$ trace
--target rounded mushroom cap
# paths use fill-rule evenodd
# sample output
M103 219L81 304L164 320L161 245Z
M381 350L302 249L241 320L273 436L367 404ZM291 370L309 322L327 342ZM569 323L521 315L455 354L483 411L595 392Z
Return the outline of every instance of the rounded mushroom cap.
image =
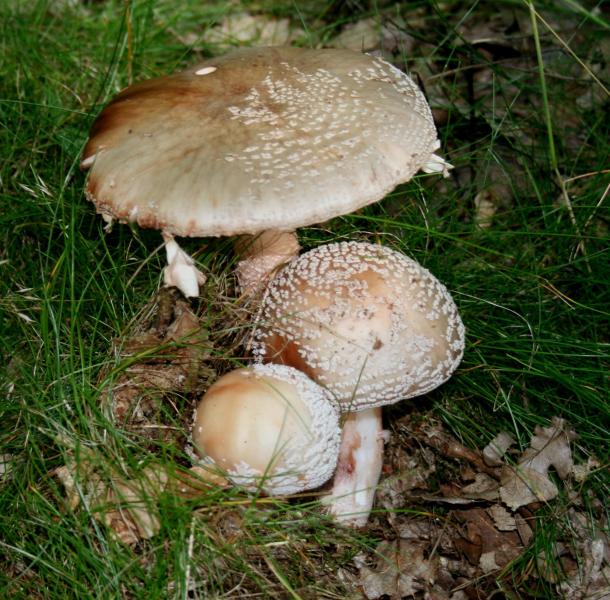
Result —
M412 259L386 247L367 243L345 242L321 246L302 255L291 263L272 280L263 303L259 324L254 333L254 351L257 360L286 364L300 369L335 395L343 410L361 410L395 402L401 399L421 395L437 387L447 380L460 362L463 352L465 331L456 306L446 288L428 271Z
M215 382L201 399L195 414L192 436L196 451L208 462L212 462L224 471L232 482L250 489L261 489L269 495L286 495L318 487L332 476L337 462L340 438L339 411L326 391L297 370L283 365L258 365L228 373Z
M323 221L377 201L398 184L411 178L420 169L439 170L439 159L433 153L439 146L431 113L423 94L409 77L382 59L346 50L320 50L278 47L237 50L173 75L145 81L126 88L109 103L94 124L80 166L91 169L85 192L104 216L160 229L175 235L196 236L254 234L266 229L288 230Z

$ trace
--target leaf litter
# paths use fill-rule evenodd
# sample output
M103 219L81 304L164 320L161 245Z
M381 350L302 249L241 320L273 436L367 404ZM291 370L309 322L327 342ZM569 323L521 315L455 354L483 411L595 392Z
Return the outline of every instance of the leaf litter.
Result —
M111 415L116 425L145 441L174 443L179 446L184 444L194 404L188 401L177 404L181 399L194 398L201 394L215 378L216 374L209 361L214 347L207 333L185 299L177 298L176 290L162 289L157 300L153 305L153 313L144 322L153 321L150 326L123 339L118 343L115 352L118 367L103 372L99 379L102 390L101 404Z
M100 374L100 403L112 423L126 434L146 446L153 458L157 449L170 446L177 453L186 446L192 413L197 399L216 376L210 360L213 344L188 302L179 296L176 290L163 288L129 334L117 344L114 353L118 367L107 369ZM187 460L178 455L176 464L169 465L153 459L146 467L135 472L124 465L111 467L112 460L100 451L78 445L64 436L57 441L67 452L66 464L50 472L64 487L67 508L71 511L83 506L97 520L105 524L120 541L132 546L155 535L160 529L158 505L161 494L168 493L187 499L209 492L211 485L224 486L228 483L221 475L198 466L190 467Z
M566 542L555 544L550 553L541 553L536 560L537 572L520 584L534 588L537 577L553 585L558 596L600 600L610 594L607 524L599 512L597 525L583 509L576 485L582 468L597 464L594 458L581 465L575 464L571 446L577 435L562 418L553 418L549 426L536 428L527 448L521 452L514 450L514 437L502 431L480 452L468 449L445 431L441 424L429 415L409 415L396 422L386 462L386 474L376 497L376 511L372 526L381 528L385 538L372 553L361 552L353 560L358 573L354 581L361 589L365 598L483 598L494 592L516 589L510 573L510 565L531 555L535 532L544 526L543 510L557 499L557 511L564 503L556 497L560 494L570 498L567 520Z

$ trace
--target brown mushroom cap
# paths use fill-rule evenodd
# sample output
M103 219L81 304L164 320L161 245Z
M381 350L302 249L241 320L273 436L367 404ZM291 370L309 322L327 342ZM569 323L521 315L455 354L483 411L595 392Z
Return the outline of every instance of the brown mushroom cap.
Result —
M231 371L212 385L200 401L195 414L192 437L195 448L204 459L225 471L227 478L235 483L251 489L259 488L271 495L284 495L318 487L332 476L338 457L340 437L338 408L326 391L295 369L281 365L257 365L253 367Z
M421 91L408 76L379 58L346 50L319 50L281 47L238 50L170 76L157 78L128 87L109 103L95 122L83 156L82 167L91 167L86 194L104 216L160 229L172 235L195 236L254 234L266 229L289 230L345 214L377 200L420 169L442 170L444 162L433 154L439 145L430 110Z
M464 329L455 304L447 290L432 274L412 259L386 247L366 243L344 242L321 246L302 255L291 263L274 278L268 287L257 329L254 334L254 352L257 360L286 364L300 369L333 393L344 409L361 410L424 394L446 381L460 362L464 346Z

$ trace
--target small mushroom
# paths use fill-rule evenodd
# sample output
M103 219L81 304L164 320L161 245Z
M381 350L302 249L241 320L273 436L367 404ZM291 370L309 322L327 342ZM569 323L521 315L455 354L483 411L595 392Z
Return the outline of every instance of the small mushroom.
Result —
M260 489L269 495L287 495L318 487L331 477L335 469L340 444L339 410L326 391L297 370L284 365L257 365L228 373L215 382L202 398L196 410L192 434L195 448L206 464L218 467L233 483L251 490Z
M409 77L380 58L346 50L278 47L241 49L207 61L179 73L138 83L123 90L110 102L95 121L80 166L90 169L85 193L106 220L116 219L162 230L167 247L168 263L164 278L167 285L176 285L188 296L196 296L203 276L178 245L173 236L226 236L267 234L264 243L254 244L246 265L238 270L242 290L256 290L279 265L299 253L294 228L319 223L380 200L398 184L409 180L418 170L446 173L449 165L434 153L440 145L429 107L421 91ZM257 263L260 249L266 251Z
M459 364L464 348L464 328L456 306L446 288L428 271L416 262L400 253L385 247L367 243L343 242L321 246L302 255L282 270L268 286L253 339L253 350L257 361L285 364L299 369L331 392L349 416L344 431L340 458L331 501L331 511L342 521L357 525L366 523L380 472L383 437L379 407L429 392L447 380Z

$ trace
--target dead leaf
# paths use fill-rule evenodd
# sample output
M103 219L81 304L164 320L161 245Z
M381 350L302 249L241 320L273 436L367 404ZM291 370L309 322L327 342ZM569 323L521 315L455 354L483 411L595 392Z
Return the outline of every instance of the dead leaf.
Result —
M195 498L210 491L211 486L219 486L223 487L228 485L228 481L218 473L200 466L194 466L188 470L176 469L169 480L167 486L167 490L184 498Z
M475 214L474 219L476 223L480 228L485 229L491 227L494 216L497 210L497 203L495 200L492 190L487 189L477 193L474 199Z
M507 511L504 507L498 504L496 504L487 509L488 514L492 517L495 525L499 531L513 531L517 529L517 525L514 516Z
M435 582L438 565L438 558L424 559L424 546L402 539L391 541L382 541L378 546L376 552L377 560L374 568L369 568L365 563L365 558L362 554L355 557L354 561L360 572L360 584L366 597L371 600L387 595L393 598L402 598L412 596L417 592L425 589Z
M503 465L503 458L507 451L515 442L514 438L508 432L500 432L483 450L483 459L488 466L493 466L495 467Z
M558 488L548 475L549 467L554 467L561 479L566 479L572 472L574 465L569 443L577 437L574 431L568 428L564 420L556 417L552 421L551 427L537 427L529 447L524 453L516 466L506 466L502 467L500 494L503 501L514 510L520 507L539 501L549 501L558 495Z
M229 15L218 25L205 33L204 38L206 42L224 48L246 44L255 44L261 46L277 46L286 45L303 34L302 30L292 27L289 19L285 18L278 19L265 15L255 15L245 12L238 12Z
M339 35L336 36L327 46L334 48L344 48L360 52L370 50L379 47L381 35L381 25L378 19L374 18L359 20L358 22L346 25Z
M492 518L484 508L473 508L465 510L457 510L452 513L463 522L466 528L461 537L455 540L456 547L465 554L471 564L480 565L481 556L488 554L484 559L485 566L490 566L493 562L501 569L521 554L523 547L517 531L499 531Z
M525 519L517 513L515 515L515 521L517 528L518 533L524 547L527 547L531 541L533 537L533 533L532 529Z
M380 482L376 495L376 505L389 511L405 506L409 500L409 492L416 488L426 489L430 477L436 470L434 454L427 449L419 449L409 453L403 453L401 457L392 462L392 475L385 478Z
M496 554L495 549L482 554L479 560L479 565L483 573L487 574L488 573L499 570L500 566L495 562Z
M574 572L577 568L577 564L572 558L563 543L559 542L548 549L544 549L539 552L536 557L536 563L538 574L545 580L550 583L558 583L564 578L564 574Z
M144 438L179 444L185 442L186 416L190 411L179 410L171 403L177 394L195 396L203 392L215 374L207 364L212 345L205 330L197 317L190 309L189 303L166 292L160 294L156 302L156 317L149 328L123 340L119 352L125 366L115 378L109 378L107 372L100 377L103 388L100 403L109 407L115 419L125 430L134 432ZM161 416L168 408L172 409L178 422L182 422L185 427L174 427L175 422Z
M604 556L604 545L601 539L597 539L589 542L580 548L582 552L579 568L574 570L572 576L558 585L558 590L567 598L578 600L607 600L610 596L610 566Z
M57 468L51 471L50 475L57 478L63 486L66 496L68 507L72 510L76 509L82 501L88 506L91 502L96 500L103 492L104 486L99 476L95 471L94 463L89 458L90 452L85 448L80 449L80 457L77 461L73 456L69 456L66 465Z
M158 499L167 484L168 476L164 469L157 466L153 466L145 468L137 479L129 480L115 479L106 490L104 497L99 499L99 505L93 508L121 541L130 545L136 543L142 539L148 539L154 536L160 530L160 524L158 508Z
M557 496L558 492L558 488L548 477L546 472L542 473L534 469L518 465L514 467L508 466L504 467L501 482L500 493L502 501L512 509L515 510L522 506L528 505L537 502L545 502L551 500Z
M159 496L164 490L168 482L167 470L160 465L150 465L144 469L134 479L126 479L117 473L110 472L107 464L102 468L101 458L88 449L82 449L79 461L71 454L65 464L49 473L58 479L64 487L68 508L75 511L81 504L99 521L105 523L119 540L130 545L153 536L159 529L159 520L157 504Z
M462 487L461 491L461 495L466 498L493 501L499 499L499 485L497 481L485 473L476 473L474 483Z
M610 545L607 531L597 524L590 522L584 514L572 508L568 513L568 517L572 531L576 538L575 568L567 572L568 577L557 585L557 589L564 597L579 600L605 600L610 598Z
M460 460L465 460L479 470L493 477L497 476L497 471L485 464L479 451L475 451L468 448L446 432L439 423L433 422L428 422L422 426L422 430L420 433L421 440L425 443L438 450L444 456Z
M572 469L575 480L580 483L584 482L588 477L590 473L600 468L601 464L597 458L593 457L588 457L587 462L583 464L575 464Z
M0 454L0 482L8 481L11 477L14 466L15 460L12 454Z
M401 52L405 55L410 54L415 44L415 39L406 33L404 21L399 17L393 20L376 17L372 17L347 24L339 34L326 45L332 48L345 48L359 52L375 50L379 50L390 59L395 52Z

